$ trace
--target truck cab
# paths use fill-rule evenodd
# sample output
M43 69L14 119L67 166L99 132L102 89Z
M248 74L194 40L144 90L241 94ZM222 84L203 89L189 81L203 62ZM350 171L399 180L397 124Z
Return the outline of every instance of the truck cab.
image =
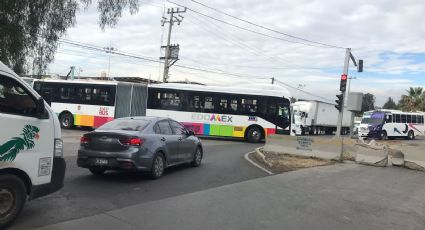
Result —
M0 125L1 129L0 136L0 228L2 229L14 221L21 211L26 201L49 194L58 190L63 187L64 176L65 172L65 162L63 158L63 143L61 139L61 132L58 119L45 101L22 78L17 75L10 69L0 62Z

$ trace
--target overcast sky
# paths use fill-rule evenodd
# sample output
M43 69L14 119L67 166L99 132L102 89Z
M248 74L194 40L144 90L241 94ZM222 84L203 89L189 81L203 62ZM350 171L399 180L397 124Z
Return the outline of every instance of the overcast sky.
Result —
M323 43L352 48L352 52L357 59L365 59L364 73L357 73L351 62L349 75L353 78L351 91L374 93L378 105L382 105L390 96L398 100L400 96L410 86L425 86L425 24L423 20L425 13L425 2L421 0L319 0L315 1L303 0L271 0L267 1L249 0L217 0L213 1L199 0L201 2L240 18L289 34ZM174 25L171 41L180 45L180 59L177 64L216 71L223 71L244 77L215 74L176 67L170 67L170 81L185 80L226 85L270 83L271 79L260 79L273 77L292 86L302 88L306 91L328 98L333 101L339 89L339 80L342 73L345 49L312 47L267 37L230 26L195 13L190 10L183 14L184 18L180 26ZM142 0L138 14L132 15L126 12L115 27L102 31L98 25L98 14L95 7L77 13L77 25L69 30L65 39L103 47L112 45L117 50L159 60L160 45L165 43L168 26L162 27L160 22L165 7L177 6L163 0ZM56 74L66 74L72 65L82 70L81 76L100 76L102 71L108 72L108 54L62 44L53 63L49 67L50 72ZM162 68L158 63L111 55L110 76L133 76L149 78L156 80L162 77ZM235 25L275 37L292 41L300 41L247 24L199 5L189 0L175 0L175 2L186 6L194 10ZM319 99L295 90L289 89L294 96L309 99Z

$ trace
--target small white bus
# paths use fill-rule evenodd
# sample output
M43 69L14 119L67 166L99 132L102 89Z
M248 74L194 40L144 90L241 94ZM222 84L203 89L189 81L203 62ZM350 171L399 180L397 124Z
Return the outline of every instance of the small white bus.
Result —
M0 134L0 229L4 228L12 222L18 215L22 209L27 199L30 200L59 190L63 185L65 170L65 162L63 158L63 144L61 138L61 131L57 117L40 95L36 92L22 79L0 61L0 125L1 129Z
M424 113L420 112L404 112L397 110L377 110L365 112L362 118L358 133L360 138L394 139L392 138L403 137L411 140L420 135L424 135L425 130L424 119Z

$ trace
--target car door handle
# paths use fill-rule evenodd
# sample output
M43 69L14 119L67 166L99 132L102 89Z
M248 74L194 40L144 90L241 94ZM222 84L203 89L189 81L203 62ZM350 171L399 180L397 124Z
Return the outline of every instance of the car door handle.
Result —
M161 141L166 141L165 137L163 137L162 136Z

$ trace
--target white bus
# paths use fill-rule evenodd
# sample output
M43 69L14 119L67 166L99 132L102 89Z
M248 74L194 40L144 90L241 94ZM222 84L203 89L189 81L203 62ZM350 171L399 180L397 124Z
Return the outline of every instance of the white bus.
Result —
M220 86L210 86L190 84L167 83L165 84L155 84L149 86L148 94L147 115L152 116L170 117L182 123L187 127L191 129L197 134L203 136L210 136L242 138L252 142L258 142L267 135L276 133L281 134L290 134L290 95L287 89L276 85L256 85L252 87Z
M403 137L411 140L420 135L424 135L425 130L424 119L424 113L418 112L404 112L397 110L378 110L374 111L369 111L364 113L359 129L359 137L364 138L392 139L399 137Z
M0 134L0 229L4 229L8 225L19 215L26 201L55 192L63 187L66 163L63 157L63 144L61 138L61 132L58 119L54 113L39 95L22 79L0 61L0 125L1 129Z
M131 116L145 116L146 108L147 86L143 84L118 82L114 81L82 80L49 80L34 80L33 85L34 89L46 100L58 117L62 128L70 128L74 126L84 126L96 128L115 118Z
M258 142L267 135L276 133L281 134L290 134L290 108L289 93L286 88L274 85L258 85L253 88L218 86L210 86L190 84L166 83L149 85L147 92L142 90L131 93L129 88L122 90L122 83L108 81L54 80L35 80L34 87L49 103L58 116L62 127L67 128L74 126L84 126L97 127L115 118L126 116L145 115L151 116L170 117L182 123L199 135L210 136L244 138L253 142ZM127 111L130 104L130 110L137 110L137 113ZM123 110L123 106L125 112L118 112Z

